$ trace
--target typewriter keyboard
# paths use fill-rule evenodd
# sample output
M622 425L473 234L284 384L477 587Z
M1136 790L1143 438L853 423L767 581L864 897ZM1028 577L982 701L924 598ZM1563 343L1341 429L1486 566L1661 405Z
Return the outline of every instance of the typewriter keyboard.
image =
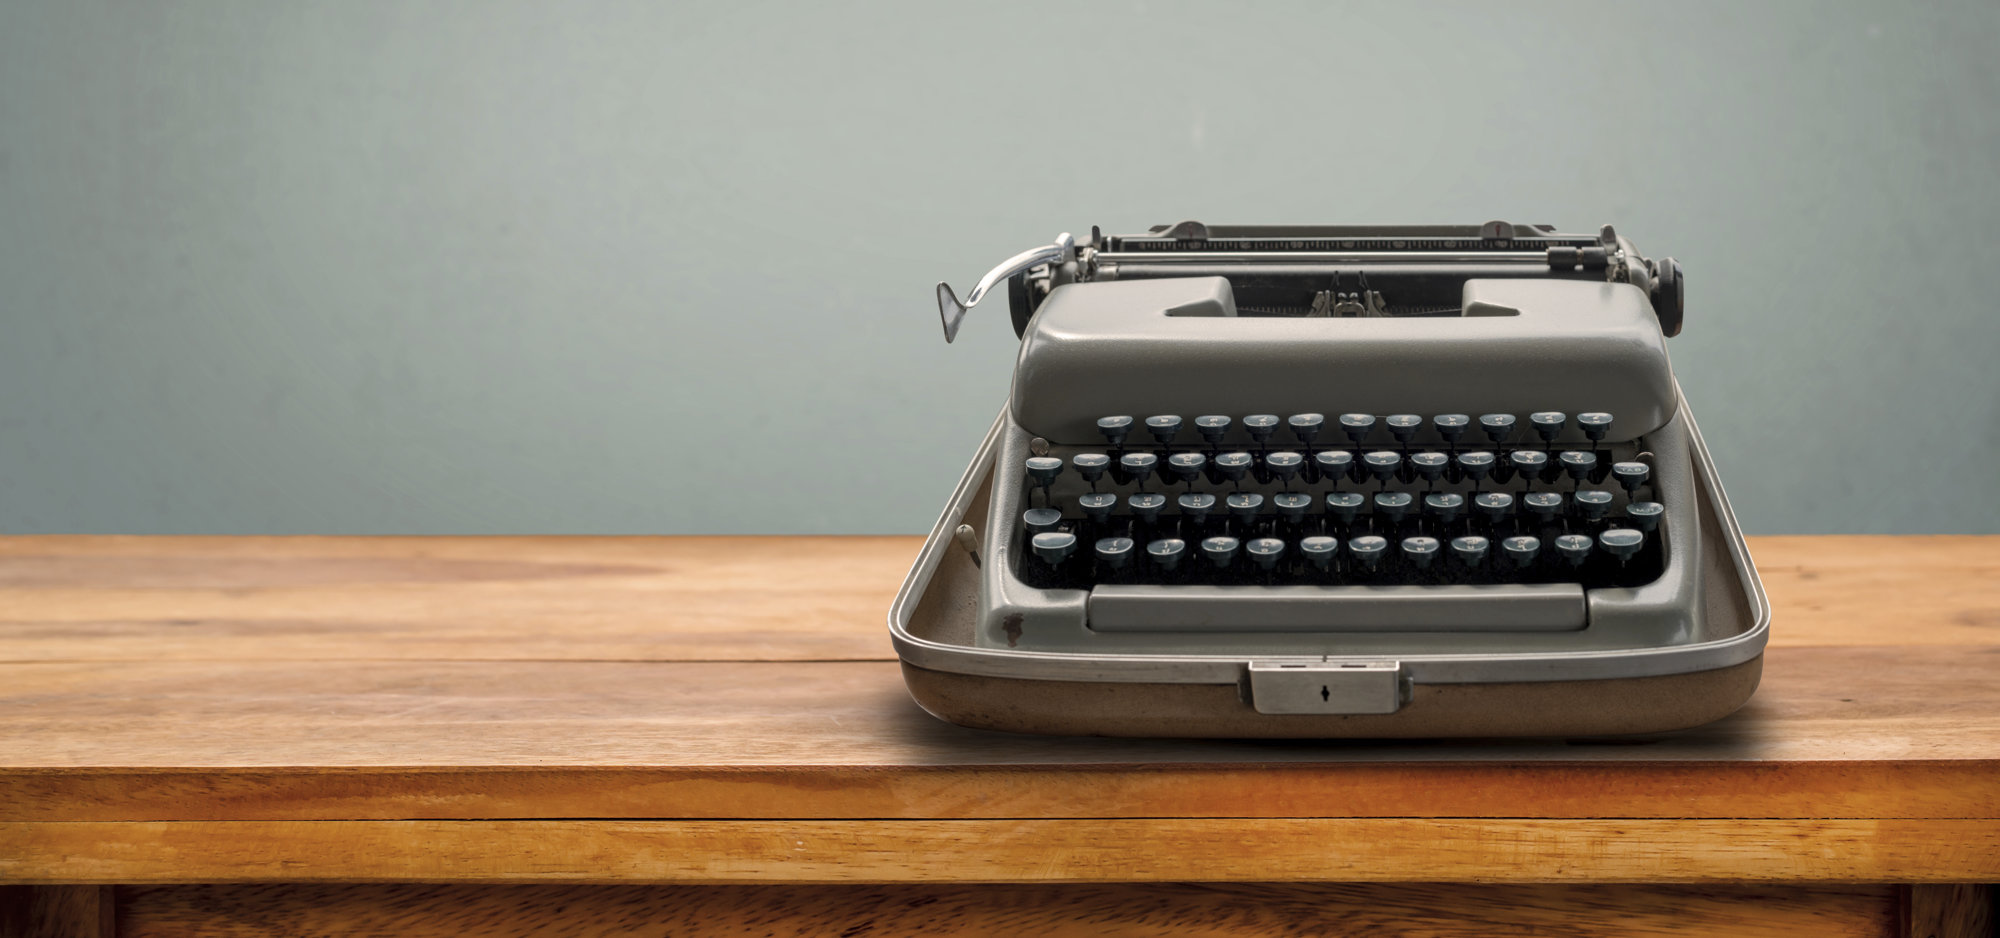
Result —
M1337 584L1582 583L1587 587L1640 585L1662 572L1660 496L1639 443L1607 444L1611 414L1541 412L1527 415L1294 415L1104 417L1098 421L1102 447L1037 447L1021 468L1025 507L1017 521L1016 572L1024 582L1046 588L1088 588L1095 584Z

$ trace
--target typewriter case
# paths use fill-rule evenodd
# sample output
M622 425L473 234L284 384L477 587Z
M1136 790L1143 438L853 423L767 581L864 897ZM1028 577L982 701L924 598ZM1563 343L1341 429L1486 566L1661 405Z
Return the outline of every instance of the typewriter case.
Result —
M1680 629L1574 631L1561 636L1478 628L1338 633L1245 630L1201 635L1072 633L1037 642L1032 625L997 629L982 620L982 598L1006 557L976 557L955 535L963 524L984 530L1018 512L1017 500L996 484L996 465L1024 454L1029 436L1004 408L957 486L889 610L889 625L909 690L923 709L949 722L979 728L1042 734L1165 737L1390 738L1627 735L1682 729L1720 719L1745 703L1758 684L1769 625L1769 607L1692 415L1675 385L1671 418L1646 438L1660 458L1657 473L1682 473L1693 502L1668 518L1669 530L1693 528L1694 549L1674 552L1661 579L1698 576L1697 609Z

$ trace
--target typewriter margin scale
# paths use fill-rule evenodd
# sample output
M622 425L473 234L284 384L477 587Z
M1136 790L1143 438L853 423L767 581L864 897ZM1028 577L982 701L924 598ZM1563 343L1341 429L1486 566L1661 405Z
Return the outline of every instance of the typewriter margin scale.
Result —
M1137 642L1102 644L1041 640L1019 618L981 625L996 577L1007 580L1005 536L985 521L1010 488L994 485L1001 454L1021 455L1032 439L1011 419L1019 398L1001 410L889 609L889 625L909 690L923 709L950 722L987 729L1066 735L1335 738L1628 735L1698 726L1736 711L1756 689L1769 627L1769 606L1684 396L1662 364L1668 402L1659 465L1687 494L1664 518L1662 536L1685 529L1697 545L1662 577L1679 577L1689 627L1589 641L1529 631L1372 633L1226 629L1203 635L1140 632ZM1319 274L1358 268L1358 277L1336 276L1288 315L1344 317L1476 316L1470 289L1463 308L1408 312L1369 286L1366 270L1389 288L1402 269L1443 275L1445 285L1486 277L1559 279L1628 285L1652 307L1662 337L1679 333L1683 283L1677 261L1647 259L1608 226L1595 236L1557 233L1551 226L1315 227L1214 227L1185 222L1134 236L1106 238L1096 228L1082 245L1066 235L995 267L962 302L943 282L936 292L948 342L971 306L1006 282L1017 334L1026 335L1035 314L1065 285L1131 278L1227 277L1245 270Z

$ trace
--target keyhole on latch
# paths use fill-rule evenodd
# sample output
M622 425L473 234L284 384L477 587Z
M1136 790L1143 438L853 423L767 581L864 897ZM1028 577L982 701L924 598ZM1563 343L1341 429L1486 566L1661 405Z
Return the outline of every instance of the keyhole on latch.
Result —
M1330 691L1329 687L1323 685L1321 694L1323 701L1330 701Z

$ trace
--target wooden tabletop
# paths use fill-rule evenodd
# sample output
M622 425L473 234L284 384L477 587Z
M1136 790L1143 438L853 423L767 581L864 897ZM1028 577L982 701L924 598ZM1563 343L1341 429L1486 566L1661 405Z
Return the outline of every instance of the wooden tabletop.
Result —
M1710 727L1650 739L1351 743L1150 741L1022 737L954 728L923 713L906 697L884 623L887 604L920 545L917 538L216 538L0 537L0 881L21 883L309 881L964 882L1258 881L1657 882L1762 881L1940 882L2000 880L2000 537L1782 537L1751 540L1776 611L1763 685L1746 709Z

